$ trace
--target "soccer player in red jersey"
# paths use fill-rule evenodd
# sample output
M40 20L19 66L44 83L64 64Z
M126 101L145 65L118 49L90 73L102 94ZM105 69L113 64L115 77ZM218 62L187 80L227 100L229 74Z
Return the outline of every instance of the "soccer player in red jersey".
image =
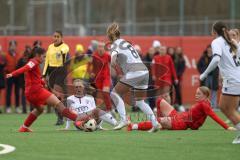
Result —
M185 130L189 128L193 130L196 130L200 128L204 123L207 117L208 116L209 116L226 130L237 130L234 128L229 126L215 114L210 105L209 99L210 92L208 88L204 86L198 88L195 95L196 101L196 103L189 109L190 110L185 112L179 113L168 103L163 99L158 99L157 104L157 114L158 120L161 124L163 128L163 129L176 130ZM138 130L149 130L152 126L151 122L141 122L137 124L129 124L128 126L128 130L130 131L135 129Z
M106 107L106 111L111 111L112 107L110 95L109 96L111 83L110 71L111 55L110 57L109 53L104 50L104 45L106 45L102 42L99 42L97 51L94 53L92 57L93 57L92 63L93 69L92 68L91 78L95 79L94 80L94 83L97 89L103 91L103 96Z
M152 77L155 83L155 85L167 91L168 89L169 91L174 82L176 85L178 82L176 71L171 56L170 57L167 53L167 49L165 46L161 46L160 49L159 54L158 54L153 57L152 64ZM168 91L163 95L162 96L168 101L166 102L171 103L171 99ZM166 72L162 75L162 67L166 67L165 68ZM161 67L159 66L163 66Z
M62 102L53 94L43 87L45 86L44 82L41 78L41 74L39 65L44 61L45 55L45 50L41 48L37 47L35 47L32 51L31 56L30 54L28 63L24 66L16 70L11 73L6 75L6 78L14 77L19 75L23 73L25 73L25 87L26 85L25 94L27 99L30 103L34 105L34 109L28 116L24 122L24 124L20 127L19 132L32 132L29 128L32 124L43 111L44 109L41 105L47 104L51 106L54 106L63 116L68 118L74 121L77 119L77 114L74 113L64 106Z

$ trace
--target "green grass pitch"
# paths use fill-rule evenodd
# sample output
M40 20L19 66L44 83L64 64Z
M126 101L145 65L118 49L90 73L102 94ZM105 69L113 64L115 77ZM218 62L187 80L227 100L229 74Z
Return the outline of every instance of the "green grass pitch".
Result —
M31 128L35 131L32 133L18 133L17 130L22 123L26 116L27 115L8 114L10 115L0 114L0 144L8 144L16 147L15 151L8 154L0 155L0 160L156 160L205 160L238 160L240 157L240 145L232 145L231 143L236 133L223 130L223 129L212 120L208 118L206 123L200 130L196 131L189 130L185 131L160 131L156 133L139 132L139 131L128 132L124 129L120 131L98 131L90 133L82 132L73 130L69 131L58 131L59 127L53 126L56 119L55 114L43 114Z

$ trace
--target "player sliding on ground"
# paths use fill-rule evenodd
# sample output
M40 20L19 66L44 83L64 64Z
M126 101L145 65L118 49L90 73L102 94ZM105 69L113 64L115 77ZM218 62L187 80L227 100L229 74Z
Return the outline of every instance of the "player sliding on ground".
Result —
M157 100L157 112L158 120L164 129L175 130L185 130L189 128L193 130L196 130L200 128L206 120L207 116L209 116L220 125L225 129L230 130L237 130L234 128L229 126L215 114L210 105L209 97L210 93L209 89L206 87L202 86L197 89L195 96L196 102L189 110L189 111L179 113L168 103L163 99L161 99L161 98ZM128 125L128 129L129 131L134 130L147 130L151 128L152 128L152 126L151 122L145 121L147 122L141 122L137 124L130 124Z
M33 48L31 55L29 56L29 60L27 64L21 68L11 73L6 75L6 78L11 78L9 77L17 76L23 73L25 73L25 87L26 85L25 94L27 99L30 103L34 105L34 109L28 116L24 122L24 124L20 127L19 132L32 132L29 128L32 124L37 118L38 116L42 114L44 109L42 105L47 104L56 108L63 116L68 118L74 121L77 119L77 114L74 113L64 106L62 102L53 94L46 89L44 87L44 82L41 78L41 74L39 65L44 61L45 55L45 50L41 48L35 47L37 48Z
M148 88L149 72L147 68L143 63L139 55L130 43L120 38L120 32L118 24L114 23L107 28L107 36L111 43L111 65L114 69L117 66L119 66L123 74L122 78L119 81L115 86L113 90L110 95L116 107L121 119L118 125L113 129L117 130L127 126L128 122L127 123L126 112L124 102L122 98L125 94L132 90L142 90L142 92L137 92L136 97L143 97L144 91ZM152 128L150 128L149 132L155 132L161 127L149 105L142 99L136 99L136 106L140 108L148 117L152 124Z
M115 126L117 125L117 122L110 113L108 113L96 107L95 101L93 97L89 95L85 94L85 87L83 83L84 82L79 79L75 79L73 83L74 87L74 91L75 91L74 95L68 97L67 100L67 106L70 107L71 110L78 114L78 116L83 117L87 117L95 119L97 123L97 129L103 129L101 126L101 122L103 121ZM69 119L67 119L65 130L69 129L71 123ZM83 129L85 128L82 125ZM79 126L76 127L79 128Z

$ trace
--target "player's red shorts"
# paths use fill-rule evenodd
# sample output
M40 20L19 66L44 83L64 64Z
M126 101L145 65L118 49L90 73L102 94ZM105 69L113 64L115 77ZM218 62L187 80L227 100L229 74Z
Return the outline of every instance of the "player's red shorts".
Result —
M110 77L106 76L108 77L100 77L96 79L96 84L95 84L97 88L97 89L101 89L101 90L105 87L110 87L111 85L111 81Z
M29 102L35 106L33 107L38 107L42 105L46 104L46 100L53 94L47 90L43 88L41 88L36 91L28 91L30 92L26 93L26 97Z
M186 123L185 123L187 115L186 112L182 113L178 113L175 109L169 114L169 117L171 117L172 130L186 130L188 127Z

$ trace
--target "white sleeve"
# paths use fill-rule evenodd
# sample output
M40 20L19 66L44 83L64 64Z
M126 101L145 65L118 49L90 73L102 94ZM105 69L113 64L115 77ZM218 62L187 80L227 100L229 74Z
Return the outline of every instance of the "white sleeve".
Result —
M111 65L113 65L113 67L116 63L117 56L118 52L115 50L114 49L111 53Z
M219 41L214 40L211 45L212 49L212 51L213 55L217 55L216 54L220 56L222 56L222 47L220 43L219 42Z
M69 98L67 98L67 107L71 108L73 103L74 103L73 100L72 100Z
M200 79L201 81L205 79L211 71L212 71L217 67L221 57L218 55L214 55L210 63L205 71L200 75Z
M240 44L238 44L237 47L237 56L240 57Z
M94 99L95 98L91 97L91 104L92 106L90 107L96 108L96 104Z
M65 129L69 129L70 127L71 122L70 119L67 119Z

